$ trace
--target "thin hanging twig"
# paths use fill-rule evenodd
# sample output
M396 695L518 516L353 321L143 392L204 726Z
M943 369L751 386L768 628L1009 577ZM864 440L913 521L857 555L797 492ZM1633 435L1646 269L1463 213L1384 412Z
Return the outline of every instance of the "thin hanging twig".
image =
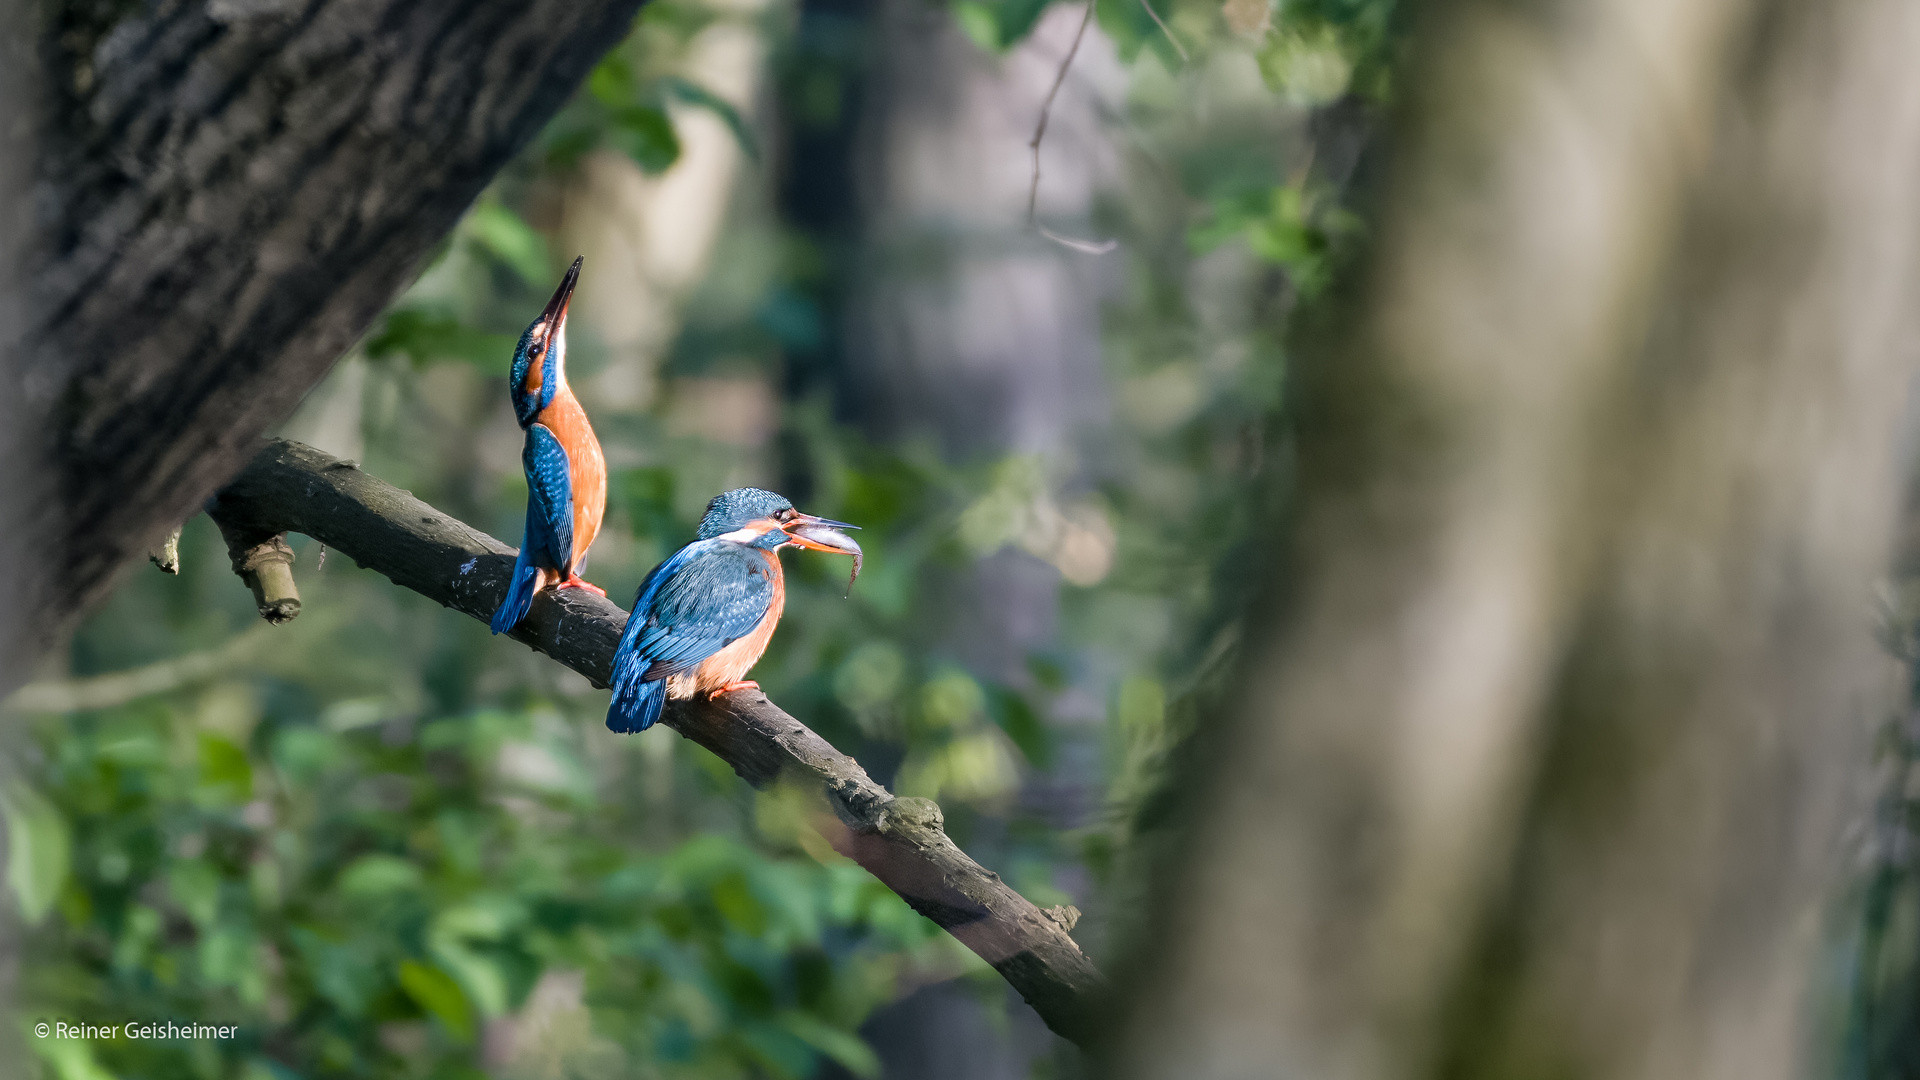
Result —
M1044 237L1071 249L1091 254L1104 254L1118 247L1117 240L1095 241L1079 240L1059 235L1037 223L1037 194L1041 179L1040 149L1049 124L1051 109L1064 82L1094 14L1096 0L1088 0L1085 12L1043 104L1034 135L1029 144L1033 160L1027 212L1027 225Z
M1141 0L1142 5L1173 47L1184 65L1191 62L1190 55L1166 22L1161 17L1153 6L1150 0Z
M1043 226L1038 226L1037 230L1040 235L1049 240L1076 251L1096 255L1109 253L1118 247L1118 240L1110 239L1100 241L1082 240L1058 234Z

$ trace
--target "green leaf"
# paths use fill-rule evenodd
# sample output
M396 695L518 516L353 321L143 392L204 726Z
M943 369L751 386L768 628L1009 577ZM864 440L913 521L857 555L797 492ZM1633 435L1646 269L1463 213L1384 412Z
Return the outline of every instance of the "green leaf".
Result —
M443 1024L448 1032L463 1042L472 1042L475 1032L473 1013L465 994L454 978L437 967L414 960L402 961L398 971L398 979L402 988L413 1001Z
M436 960L453 975L482 1016L495 1017L507 1013L510 997L506 974L500 966L479 952L452 940L435 941L432 948Z
M113 1074L105 1069L94 1059L92 1042L74 1039L42 1038L33 1036L30 1025L26 1042L50 1067L57 1080L116 1080Z
M1097 3L1095 21L1112 42L1124 63L1132 65L1143 48L1156 55L1166 70L1177 71L1185 62L1166 33L1162 31L1145 5L1137 0L1119 2ZM1173 18L1172 5L1166 0L1154 0L1157 9L1167 18Z
M795 1011L782 1015L781 1023L790 1033L863 1080L879 1077L882 1063L871 1047L855 1034L830 1025L812 1014Z
M417 888L421 881L421 872L414 864L394 856L382 854L369 854L354 861L338 878L338 887L341 893L350 897L367 898L380 897Z
M1163 737L1166 712L1166 694L1161 683L1149 677L1136 675L1127 678L1119 689L1116 705L1116 719L1117 733L1129 743L1154 743Z
M593 70L587 81L587 90L594 99L611 108L619 108L634 100L636 96L635 83L631 65L619 50L611 51Z
M962 31L985 51L1002 52L1026 38L1045 10L1049 0L961 0L953 6L953 14Z
M739 1033L741 1043L755 1062L761 1067L758 1071L776 1078L798 1078L806 1076L817 1067L816 1049L783 1026L763 1021L744 1024Z
M218 915L220 882L220 875L216 869L203 859L177 860L170 868L168 875L169 892L173 900L195 925L204 932L211 929Z
M509 371L517 341L513 336L485 331L466 326L453 316L417 309L399 309L389 314L378 331L368 339L365 347L369 356L379 359L402 354L417 366L447 358L463 360L492 375L504 375Z
M1001 46L999 24L991 8L978 0L963 0L953 5L953 14L958 25L965 35L984 51L997 51Z
M221 736L203 733L199 739L200 785L203 793L216 802L241 803L250 798L252 791L252 768L244 751L231 741Z
M483 1016L494 1017L506 1013L509 1005L508 980L500 966L469 944L473 940L490 942L499 940L516 917L511 904L483 898L466 905L444 910L434 920L428 932L429 950L442 967L454 976Z
M0 784L0 810L6 817L8 845L7 880L18 902L23 920L36 926L51 908L67 878L70 866L71 842L68 824L55 806L27 784L18 780Z
M731 925L750 937L758 937L765 933L768 922L766 910L754 895L745 876L737 872L725 876L712 885L710 895L714 907Z
M616 129L612 134L614 142L648 174L659 174L669 168L677 161L681 151L681 145L670 118L663 108L655 105L634 104L617 109L614 117Z
M312 976L316 994L346 1017L359 1018L386 984L383 968L363 951L335 939L334 931L318 929L309 925L297 924L289 929L288 941L299 952Z
M1259 71L1271 89L1301 106L1317 106L1336 100L1348 91L1353 79L1352 48L1346 46L1335 28L1323 24L1295 30L1285 30L1272 36L1258 56Z
M1270 191L1264 189L1213 199L1210 205L1207 219L1189 228L1187 235L1188 247L1196 254L1204 254L1239 236L1269 213L1272 199Z
M201 940L199 952L200 975L208 985L216 987L237 986L258 972L253 937L244 930L235 926L220 926Z
M657 81L659 92L680 102L712 112L727 125L744 154L750 159L758 161L759 156L757 142L751 130L737 109L729 102L703 87L679 76L666 76Z
M463 231L483 249L508 266L531 287L538 290L550 287L551 264L545 239L513 211L497 203L487 202L475 206L462 226Z
M1020 693L1009 688L996 687L988 694L989 714L1033 766L1040 769L1048 768L1052 760L1053 746L1049 733L1037 712Z

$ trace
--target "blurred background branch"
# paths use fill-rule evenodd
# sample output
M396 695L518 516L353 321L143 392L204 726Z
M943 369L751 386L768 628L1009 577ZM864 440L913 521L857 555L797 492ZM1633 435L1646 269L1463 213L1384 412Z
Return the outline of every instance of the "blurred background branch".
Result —
M259 626L215 649L191 653L131 669L84 679L39 681L22 686L6 699L9 708L32 712L65 712L110 708L158 694L165 693L228 670L253 657L270 644L269 626Z

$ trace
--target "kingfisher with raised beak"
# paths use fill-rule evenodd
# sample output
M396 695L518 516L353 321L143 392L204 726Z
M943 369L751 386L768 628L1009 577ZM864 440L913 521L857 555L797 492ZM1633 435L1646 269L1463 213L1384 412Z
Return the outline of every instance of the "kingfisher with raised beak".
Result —
M523 334L514 353L509 390L518 423L525 432L523 463L529 491L525 530L506 596L490 622L493 634L509 631L525 616L535 595L544 588L583 588L603 596L605 592L579 577L589 548L600 530L606 503L606 468L602 449L581 406L566 382L565 368L567 312L584 260L576 257L545 309Z
M652 570L643 580L614 657L607 727L618 733L643 732L660 718L666 700L715 695L758 686L743 679L765 651L785 606L785 583L777 550L788 545L854 556L853 577L858 575L862 554L859 545L839 530L858 527L801 513L784 497L763 489L745 488L725 492L709 503L696 539Z

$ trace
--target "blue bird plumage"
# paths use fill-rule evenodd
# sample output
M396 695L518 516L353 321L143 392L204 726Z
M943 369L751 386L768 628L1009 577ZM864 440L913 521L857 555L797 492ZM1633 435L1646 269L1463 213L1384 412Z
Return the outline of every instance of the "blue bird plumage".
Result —
M542 349L545 340L540 336L543 320L535 320L523 334L517 346L510 374L510 397L518 424L523 430L531 424L540 411L550 405L556 390L555 368L558 354L555 350ZM540 358L542 377L538 382L539 390L531 393L525 388L536 356Z
M859 546L836 529L853 527L798 513L784 497L757 488L728 491L710 504L696 539L651 571L641 585L615 655L612 678L613 697L606 723L612 731L627 733L645 730L659 719L667 698L718 693L748 685L739 681L763 653L784 607L784 580L776 550L788 544L860 556Z
M606 473L601 447L565 378L565 320L583 261L576 258L543 313L528 328L516 348L509 388L516 419L526 433L522 462L530 491L523 540L510 579L507 595L490 622L493 633L507 632L525 616L535 595L546 586L596 588L579 578L587 552L601 525L606 499Z
M491 630L495 635L513 628L527 612L539 583L542 568L571 569L573 499L568 455L557 439L545 426L536 424L528 428L523 453L523 466L529 487L526 522L521 549L515 563L507 597L492 617Z

